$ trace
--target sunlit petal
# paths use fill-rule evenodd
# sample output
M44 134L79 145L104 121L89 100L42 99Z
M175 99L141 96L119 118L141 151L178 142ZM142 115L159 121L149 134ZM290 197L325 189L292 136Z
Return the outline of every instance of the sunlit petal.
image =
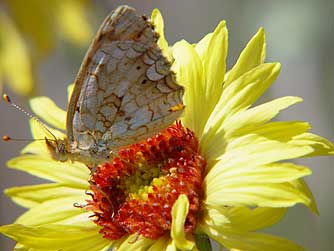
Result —
M183 115L182 120L186 127L187 127L194 131L197 135L201 135L201 131L203 130L204 122L202 118L207 115L205 110L203 107L203 101L205 101L205 91L203 85L204 78L203 77L203 67L200 59L196 51L190 44L185 41L180 41L173 46L173 56L175 59L174 69L177 74L178 83L184 86L186 90L184 97L184 102L187 108L185 110Z
M52 247L52 249L66 251L78 250L85 251L99 251L113 243L106 240L95 233L99 230L95 226L86 228L79 226L81 227L57 225L51 225L39 227L30 227L18 224L13 224L11 225L5 225L0 227L0 232L22 244L33 249L48 250Z
M171 61L172 56L169 49L167 40L166 39L164 33L164 22L161 14L159 10L158 9L154 9L152 12L151 18L154 25L155 25L155 29L156 31L159 35L158 44L159 46L162 50L165 56Z
M176 202L174 204L172 210L172 218L173 218L171 230L171 237L175 243L175 244L178 249L185 250L192 250L195 244L193 242L186 239L184 228L184 224L188 213L189 207L189 202L186 196L184 195L180 195Z
M30 100L30 105L32 110L37 116L41 118L47 123L53 127L57 128L58 129L65 130L66 112L62 109L57 106L52 100L47 97L37 97Z
M15 158L8 161L7 165L11 168L27 172L33 175L46 179L70 185L77 188L86 189L89 185L87 181L89 177L89 170L85 165L78 162L71 163L55 162L52 158L48 157L32 155L27 155Z
M252 38L241 53L236 63L233 67L229 72L227 76L226 80L224 84L224 88L226 88L235 80L248 71L256 67L264 62L266 51L265 33L263 28L260 28L256 34Z
M76 197L81 196L83 191L82 189L74 188L60 184L56 183L51 183L49 184L33 185L29 186L13 187L5 190L5 194L10 197L18 204L24 207L30 208L38 205L44 202L57 199L69 197Z

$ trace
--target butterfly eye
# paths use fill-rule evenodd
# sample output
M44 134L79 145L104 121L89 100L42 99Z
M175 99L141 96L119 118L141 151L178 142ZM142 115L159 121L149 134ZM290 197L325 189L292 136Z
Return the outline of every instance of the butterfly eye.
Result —
M63 143L60 143L58 146L58 151L61 153L63 153L65 149L65 147Z

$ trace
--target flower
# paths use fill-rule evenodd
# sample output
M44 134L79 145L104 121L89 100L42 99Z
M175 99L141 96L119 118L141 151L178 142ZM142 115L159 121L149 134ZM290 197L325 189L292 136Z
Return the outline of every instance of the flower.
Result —
M225 22L221 22L214 31L195 44L190 44L185 41L178 42L170 49L163 35L163 20L158 10L153 10L152 19L160 35L159 44L167 56L175 60L173 67L179 82L185 86L184 101L186 108L181 120L156 136L120 150L119 155L110 162L99 166L91 177L88 169L79 162L56 163L51 157L44 143L40 141L32 142L22 150L22 155L9 161L8 166L55 182L39 185L9 188L6 192L15 202L29 209L14 224L1 226L0 232L17 241L17 248L23 250L64 250L100 251L113 247L118 250L210 250L207 236L228 249L245 251L272 250L293 251L303 249L289 240L257 232L260 229L273 225L281 219L288 208L301 202L317 214L315 201L303 177L312 174L308 168L287 161L295 158L334 154L334 145L325 139L309 132L309 123L296 121L276 122L271 121L280 111L303 100L297 97L284 97L256 106L251 106L274 81L280 69L280 63L264 63L265 53L265 32L261 28L245 47L233 68L226 73L227 33ZM57 129L65 130L65 113L46 97L39 97L31 100L30 105L35 114ZM44 134L36 121L30 120L33 138L45 138ZM65 137L57 130L51 130L58 137Z
M2 88L4 81L8 82L10 88L14 91L22 95L30 95L33 91L35 78L34 73L34 66L55 47L59 33L63 35L64 39L71 42L76 45L81 46L86 45L92 36L92 30L91 26L88 22L85 12L85 7L89 3L85 0L55 1L45 1L35 0L29 1L29 4L23 5L21 1L13 0L7 0L2 3L4 8L0 10L0 91ZM7 9L6 13L3 9ZM30 49L28 45L32 45Z

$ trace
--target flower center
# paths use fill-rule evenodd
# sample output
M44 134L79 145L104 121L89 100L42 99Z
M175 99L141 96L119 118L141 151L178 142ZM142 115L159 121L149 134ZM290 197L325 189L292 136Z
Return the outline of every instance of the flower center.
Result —
M91 180L92 199L88 201L86 209L93 211L96 217L94 222L102 227L100 231L105 238L116 240L127 234L139 234L147 238L156 239L170 231L172 219L170 210L180 194L186 194L190 203L189 212L185 224L185 231L189 233L195 230L203 191L202 186L203 174L206 163L204 159L199 153L198 142L193 132L183 127L179 121L162 132L138 144L132 145L119 151L118 156L110 163L106 163L98 167Z

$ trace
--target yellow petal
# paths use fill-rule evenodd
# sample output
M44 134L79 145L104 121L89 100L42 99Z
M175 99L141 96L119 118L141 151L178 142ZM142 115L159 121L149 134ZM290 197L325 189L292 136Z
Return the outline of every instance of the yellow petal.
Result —
M193 248L191 250L187 249L179 249L176 245L175 241L171 239L166 248L166 251L199 251L195 245L195 242Z
M286 239L279 237L274 236L267 234L250 232L246 233L241 232L237 232L233 231L226 231L219 235L214 235L209 232L209 235L221 244L231 250L248 251L299 251L303 250L303 248L292 242Z
M241 137L235 139L225 146L225 153L217 159L220 160L219 162L212 171L211 175L216 174L221 170L221 168L227 169L232 167L238 168L238 166L256 166L263 165L283 160L292 159L304 156L308 154L312 151L312 148L308 146L295 146L288 143L290 142L280 142L275 140L271 140L267 138L254 134L248 134Z
M200 224L199 228L202 229L202 228L206 228L206 226L215 227L217 230L218 231L226 226L226 225L231 224L231 223L230 219L226 216L225 215L222 211L210 206L206 206L204 211L203 212L203 220L198 224Z
M50 250L50 246L54 250L71 251L75 250L86 251L100 251L108 247L112 244L112 241L103 238L101 234L98 233L99 229L97 226L89 227L64 226L60 225L52 225L37 227L30 227L18 224L14 224L10 225L5 225L0 227L0 232L27 247L39 250Z
M15 223L18 224L33 226L38 226L52 224L58 224L63 221L84 213L84 209L80 209L73 206L74 203L83 204L85 203L84 193L82 190L82 194L78 196L72 197L61 198L47 201L36 206L30 209L23 214L17 219ZM89 223L93 224L87 217L87 226Z
M51 200L62 198L80 196L85 192L81 189L73 188L59 184L55 183L50 184L46 184L26 186L17 187L13 187L5 190L5 194L8 196L21 206L29 208L34 207L44 202Z
M228 117L221 125L217 124L212 124L208 123L205 130L206 132L205 136L201 142L201 150L204 156L208 156L210 151L214 151L220 155L224 154L223 153L224 146L226 143L226 134L227 133L231 135L235 134L242 133L243 128L256 128L261 125L267 122L273 118L282 110L294 104L302 101L302 99L297 97L293 97L287 96L263 104L247 110L238 112L234 115Z
M228 42L228 33L225 21L221 21L213 33L205 37L207 39L204 40L195 47L196 51L200 51L198 54L202 62L206 81L206 85L205 86L206 90L205 94L208 101L212 102L211 97L216 103L221 95L223 81L226 68L226 62Z
M254 231L263 228L268 227L280 221L285 214L288 208L267 208L263 207L259 208L251 209L247 207L230 207L222 206L215 209L211 207L206 207L207 210L204 213L203 220L200 224L199 227L201 231L206 232L209 228L212 235L213 232L218 235L223 234L226 229L236 229L243 232Z
M95 225L94 221L93 223L92 220L92 212L90 211L86 211L88 212L83 212L79 214L73 214L73 216L64 218L62 221L60 218L57 224L75 226L81 226L86 227L91 225Z
M11 89L16 92L22 95L27 95L31 93L33 86L32 65L29 56L28 50L23 39L14 25L4 13L0 10L0 56L0 85L3 80L2 78L6 78L8 82Z
M213 34L214 33L209 33L203 37L197 44L193 44L194 47L198 54L201 59L204 57L205 53L207 53L208 49L208 46L212 38Z
M164 32L164 22L161 14L159 10L158 9L154 9L152 12L151 17L152 23L154 24L156 32L159 34L158 44L159 46L162 50L163 54L167 57L170 62L172 57L172 56L169 49L167 40L165 39Z
M62 109L57 106L50 98L46 97L37 97L32 99L31 99L29 103L32 110L37 116L41 118L50 125L58 129L65 130L66 126L66 112Z
M137 234L133 234L126 238L115 250L120 251L126 251L130 250L137 251L147 250L154 242L155 240L150 239L141 237L141 235L139 238Z
M253 143L257 140L265 140L267 139L272 141L289 142L298 135L300 135L307 131L310 127L309 123L303 122L292 122L275 122L269 123L255 127L251 126L246 126L236 131L231 129L232 132L228 131L221 131L220 129L218 134L217 132L216 138L210 142L209 151L214 151L216 148L216 154L220 153L222 154L231 150L239 147L243 144ZM223 136L221 132L226 132ZM222 152L218 149L221 149L225 152ZM302 144L299 146L303 146Z
M263 64L255 68L243 75L235 81L228 87L224 91L217 105L212 113L208 122L209 125L216 124L222 124L225 119L230 116L242 110L246 109L256 101L270 85L271 85L278 75L280 68L280 64L276 63L266 63L268 64Z
M254 35L247 45L241 53L236 63L233 67L229 72L227 76L226 80L224 84L224 88L226 88L235 80L248 71L256 67L264 62L266 50L265 33L263 28L260 28L258 32Z
M220 207L219 209L220 213L225 215L230 221L230 222L219 225L210 224L215 227L222 226L222 232L224 227L232 227L238 229L242 231L253 231L271 226L281 220L285 214L288 208L269 208L263 207L252 209L245 207Z
M221 127L230 134L233 134L233 132L237 132L245 128L256 128L260 125L265 123L269 121L276 116L277 116L280 111L285 109L292 105L304 101L298 97L288 96L285 97L279 98L260 105L254 107L245 111L242 111L230 117L225 121Z
M176 241L172 240L168 243L166 250L167 251L178 251L178 248L176 247L175 242Z
M55 14L55 19L58 23L58 26L62 31L67 39L72 42L80 46L86 45L91 39L93 35L92 28L85 14L86 9L84 5L88 5L88 1L69 0L67 1L58 1L56 6L57 10Z
M251 134L255 134L260 136L265 137L271 140L277 140L282 142L286 142L290 140L294 137L303 133L309 130L310 126L308 122L288 121L289 122L281 121L277 122L273 122L262 125L257 127L251 126L247 126L236 131L233 130L226 132L226 137L230 138L244 135L248 133Z
M306 156L310 157L312 156L327 155L334 155L334 144L327 140L326 139L314 134L310 133L303 133L305 134L298 135L291 140L290 143L294 145L307 145L313 148L313 152L312 152Z
M23 154L28 154L26 153L41 155L50 155L50 153L46 146L45 142L43 141L32 141L34 142L30 143L23 148L20 153Z
M308 206L312 212L318 215L319 215L319 211L317 207L315 199L312 193L304 179L297 179L299 180L294 180L290 182L293 186L307 196L311 201L309 205Z
M304 156L312 152L312 148L308 146L295 146L288 143L285 143L273 140L269 140L264 137L261 137L257 135L251 134L238 138L228 145L225 145L223 149L219 149L217 145L210 146L210 150L206 156L207 161L214 160L221 160L219 165L225 168L254 165L255 166L262 165L278 161L297 158ZM217 168L212 174L213 175L221 169ZM216 146L216 151L213 150Z
M23 154L29 153L32 154L43 155L45 154L50 155L50 153L46 146L45 142L38 141L34 141L30 143L23 148L20 153Z
M31 131L33 138L38 140L32 142L27 145L21 150L21 154L26 154L26 153L42 155L47 156L51 156L44 139L45 139L45 137L49 139L54 139L54 137L59 138L64 138L65 136L64 134L57 130L50 128L47 129L53 134L51 134L39 123L35 120L30 118L29 122Z
M25 246L19 243L17 243L14 248L13 251L40 251L35 249L34 250L29 248L30 247L25 247Z
M224 78L226 67L226 61L228 41L228 34L225 21L222 21L217 27L210 37L208 36L207 42L204 40L195 47L196 51L198 50L201 52L199 53L203 66L203 70L205 78L204 89L205 93L204 94L205 101L204 106L205 110L205 114L209 115L218 101L221 95L223 89L222 86ZM206 121L207 117L204 117L202 119Z
M39 177L64 184L68 184L72 187L82 189L87 189L90 172L86 166L78 162L59 162L55 161L49 157L32 155L27 155L18 157L12 159L7 163L8 167L26 172Z
M155 251L159 250L164 251L166 250L169 242L171 240L168 235L165 235L165 236L158 238L160 239L155 240L151 247L146 251Z
M211 114L204 129L204 135L201 144L205 147L212 141L212 137L224 128L224 122L233 115L246 109L256 101L271 84L276 78L280 68L280 64L274 63L269 64L263 64L257 67L243 75L226 88L220 98L215 108Z
M185 222L189 209L189 202L187 196L183 194L181 194L178 198L174 204L172 208L172 220L171 233L171 237L175 243L176 247L181 250L192 250L195 244L195 243L187 239L186 238L184 227Z
M173 68L177 75L177 80L179 84L185 87L184 101L186 108L183 114L182 120L185 126L189 128L194 131L197 136L200 137L205 121L202 119L207 116L206 111L203 105L205 101L205 93L203 83L204 83L202 63L198 55L195 50L190 44L183 40L177 43L173 47L173 57L175 58L175 62Z
M264 165L257 166L253 165L244 165L236 167L230 168L226 168L220 165L219 161L210 171L205 179L208 186L214 187L214 184L224 183L224 186L235 183L251 182L256 183L281 183L290 181L312 174L311 170L306 167L289 163L272 163Z
M291 207L298 203L309 205L311 201L306 195L288 183L275 183L269 184L265 183L263 184L256 182L235 182L232 184L226 184L222 181L219 183L212 183L206 187L207 193L206 204L213 207L226 206L224 205L237 206L245 206L252 207L250 206L267 207Z
M63 138L65 137L64 133L52 128L48 128L46 129L39 123L35 120L34 119L30 119L29 122L32 135L34 139L44 139L45 137L50 138L56 137L57 138ZM42 141L44 145L45 145L45 142Z

